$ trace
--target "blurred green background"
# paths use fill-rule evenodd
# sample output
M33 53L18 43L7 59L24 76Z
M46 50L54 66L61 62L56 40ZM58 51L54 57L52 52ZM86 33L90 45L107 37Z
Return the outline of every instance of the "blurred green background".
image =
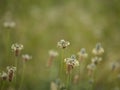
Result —
M13 54L11 49L11 45L14 43L20 43L24 45L24 49L21 53L27 53L31 55L32 55L33 59L27 63L23 90L49 90L50 86L51 79L55 76L53 72L51 75L50 69L46 68L46 64L48 57L48 51L51 49L59 50L57 47L57 43L60 39L64 39L70 41L71 45L70 46L67 50L68 50L68 54L65 56L69 56L73 53L77 54L75 53L77 52L83 47L85 47L88 53L90 53L90 58L91 56L91 51L97 42L101 42L105 50L104 59L105 61L104 66L107 66L108 63L114 61L120 60L120 5L120 1L118 0L18 0L0 0L0 71L3 70L9 65L14 65L14 61ZM108 88L111 90L115 87L120 85L115 83L120 81L115 78L112 77L115 76L112 72L113 76L107 72L103 69L102 69L100 74L102 78L100 78L100 83L104 83L99 87L103 87ZM4 27L4 22L5 22L9 19L16 23L15 27L11 28L8 28ZM109 76L111 78L109 83L103 79ZM102 90L103 89L98 89L97 83L95 87L96 89L94 90ZM79 90L78 88L75 90ZM108 89L105 89L104 90L108 90ZM82 89L85 90L87 89Z

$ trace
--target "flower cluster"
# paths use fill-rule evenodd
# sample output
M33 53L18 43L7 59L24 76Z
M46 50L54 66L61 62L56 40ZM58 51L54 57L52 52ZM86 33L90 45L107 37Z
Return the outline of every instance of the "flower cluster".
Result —
M4 72L0 73L0 78L1 76L2 80L7 80L8 74L7 73L3 71Z
M89 83L93 83L94 81L94 73L93 73L96 69L98 64L102 61L102 57L101 56L104 52L104 50L101 44L99 43L97 43L95 48L93 48L92 52L94 55L94 57L92 57L90 64L86 65L85 63L87 62L81 62L84 60L88 57L88 53L87 53L85 48L81 48L79 52L75 55L74 54L67 58L66 59L64 54L63 56L64 53L60 53L61 59L57 61L58 69L58 78L60 81L60 82L58 85L56 82L52 82L51 85L51 90L68 90L70 85L71 85L71 79L75 85L76 84L81 80L81 75L84 75L81 73L84 73L84 68L86 68L87 66L88 71L88 75L91 77L89 81ZM62 49L63 49L67 48L70 44L70 42L69 41L61 40L57 43L57 46L61 48ZM53 61L53 58L59 55L58 54L58 53L54 51L49 51L49 59L47 65L49 65L50 66ZM76 70L74 68L77 67ZM66 71L63 70L65 69ZM63 60L64 58L64 62ZM74 71L72 70L74 69Z
M15 56L18 56L19 55L21 50L23 49L23 45L22 44L14 43L16 44L12 44L11 48L15 54Z
M95 58L94 56L91 60L91 62L87 67L88 71L88 75L92 75L93 72L97 66L102 60L102 57L101 56L104 52L104 50L102 46L101 47L101 43L97 43L95 49L94 47L92 51L95 56Z
M73 68L77 66L79 66L79 64L78 60L77 60L75 55L73 55L69 58L65 58L64 60L66 64L67 68L67 73L70 74Z
M78 57L80 61L88 57L88 53L87 55L86 50L87 49L83 48L77 53L78 55Z
M69 41L65 41L64 39L62 40L60 40L57 44L57 46L64 49L71 44L70 43Z
M50 58L51 57L55 57L58 56L58 52L54 50L50 50L49 53Z
M54 59L54 58L58 56L58 52L54 50L51 50L47 53L49 53L49 57L47 63L47 67L50 67L51 66Z
M8 20L4 22L3 25L5 28L13 28L17 25L16 24L15 22L11 20Z
M88 73L89 77L90 76L92 75L94 70L96 69L96 65L93 63L91 63L87 65Z
M16 67L11 66L13 67L8 66L7 68L8 74L8 80L11 81L13 80L15 71L16 71Z
M28 61L28 60L32 59L32 56L28 55L29 54L26 54L22 55L22 57L24 61Z
M100 57L93 57L95 58L91 58L93 59L91 60L93 64L97 65L98 63L102 61L102 58Z
M0 76L2 79L3 80L7 80L11 82L13 80L16 69L16 67L12 66L10 67L9 65L7 68L7 73L3 71Z
M102 46L101 47L101 43L97 43L96 46L92 51L93 54L98 55L102 55L104 52L104 50Z

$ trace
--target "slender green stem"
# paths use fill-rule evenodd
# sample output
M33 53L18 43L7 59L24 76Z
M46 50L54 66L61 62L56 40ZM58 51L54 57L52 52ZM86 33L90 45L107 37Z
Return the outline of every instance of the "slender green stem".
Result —
M22 86L24 78L25 65L25 62L23 60L23 64L22 73L21 80L19 90L22 90Z
M4 90L5 81L2 81L1 88L0 90Z
M70 81L70 74L68 74L67 79L67 81L66 86L67 90L69 89Z
M69 80L70 78L69 82L69 85L71 85L72 79L72 72L70 76L69 74Z
M16 71L15 84L16 90L18 87L18 57L16 55L15 60L15 66L17 70Z
M60 63L60 77L63 82L64 72L64 50L62 50Z

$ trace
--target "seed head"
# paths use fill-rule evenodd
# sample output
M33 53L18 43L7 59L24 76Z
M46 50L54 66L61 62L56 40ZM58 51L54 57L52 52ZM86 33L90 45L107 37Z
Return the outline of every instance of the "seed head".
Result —
M77 66L79 66L79 62L77 60L75 55L73 55L69 58L64 59L65 62L67 67L67 73L69 73L70 74L72 69Z
M65 41L64 39L62 40L60 40L57 44L57 46L63 49L64 49L71 44L70 43L69 41Z
M13 28L17 25L16 24L14 21L10 20L6 20L3 24L4 27L7 28Z
M1 74L2 81L3 80L7 80L8 74L7 73L3 71Z
M26 54L22 55L22 57L24 61L28 61L28 60L32 59L32 56L28 55L29 54Z
M58 56L58 52L53 50L50 50L49 52L49 56L52 57L54 57Z
M10 81L10 83L13 79L15 75L16 67L12 66L11 67L9 66L7 67L8 75L8 81Z
M88 53L87 55L86 50L87 49L83 48L79 51L81 52L78 52L78 55L79 59L83 59L88 57Z
M89 70L93 70L91 71L95 70L96 66L94 63L90 63L92 64L87 65L87 69Z
M97 43L96 46L92 51L93 54L98 55L102 55L104 52L104 50L102 46L101 47L101 43Z
M15 52L15 56L18 56L20 52L23 48L23 45L22 44L14 43L16 44L12 44L11 49Z
M95 57L93 58L92 59L92 63L94 63L96 65L103 60L102 59L101 57Z

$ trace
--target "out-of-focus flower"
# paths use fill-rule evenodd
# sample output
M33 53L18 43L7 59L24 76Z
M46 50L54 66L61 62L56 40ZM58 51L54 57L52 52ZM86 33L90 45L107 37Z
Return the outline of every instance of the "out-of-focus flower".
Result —
M23 49L23 45L22 44L14 43L16 44L12 44L11 49L15 52L15 56L18 56L19 55L21 50Z
M79 82L79 77L80 79L79 74L77 74L74 76L73 83L76 84Z
M11 20L6 20L3 24L4 27L7 28L14 28L16 26L16 22L15 22Z
M58 90L58 87L56 83L55 82L51 82L50 89L51 90Z
M49 58L47 62L47 67L50 67L51 66L54 59L54 58L58 56L58 52L53 50L50 50L49 53Z
M102 55L104 52L104 50L102 46L101 47L101 43L97 43L96 46L92 51L93 54L98 55Z
M8 72L11 71L15 72L16 71L16 67L12 66L7 66L7 68L6 68Z
M83 48L79 51L81 52L78 52L79 61L80 60L84 60L82 59L87 58L88 54L86 52L85 48Z
M111 62L107 65L109 65L110 70L114 71L119 70L120 66L120 63L116 61L112 62Z
M60 40L57 44L57 46L64 49L71 44L70 43L69 41L65 41L64 39L62 40Z
M61 90L67 90L67 89L64 83L61 83L59 87L60 89Z
M2 71L0 78L1 76L2 80L7 80L8 74L7 73L3 71L3 73Z
M26 54L22 55L22 57L24 61L28 61L28 60L32 59L32 56L28 55L29 54Z
M94 83L94 79L92 78L90 78L88 82L90 83L88 84L93 84Z
M90 63L92 64L87 65L88 73L88 74L90 77L95 69L96 69L96 65L94 63Z
M66 64L67 68L67 73L70 74L72 69L77 66L79 66L79 64L78 60L77 60L75 55L73 55L69 58L65 58L64 60Z
M94 63L92 63L88 65L87 68L87 69L91 70L95 70L96 66Z
M49 56L52 57L54 57L58 56L58 52L53 50L50 50L49 52Z
M92 59L92 63L94 63L96 65L103 60L102 59L101 57L95 57L93 58Z
M8 81L10 81L10 83L13 79L15 75L14 76L16 69L16 67L12 66L11 67L9 66L7 67L8 75Z

